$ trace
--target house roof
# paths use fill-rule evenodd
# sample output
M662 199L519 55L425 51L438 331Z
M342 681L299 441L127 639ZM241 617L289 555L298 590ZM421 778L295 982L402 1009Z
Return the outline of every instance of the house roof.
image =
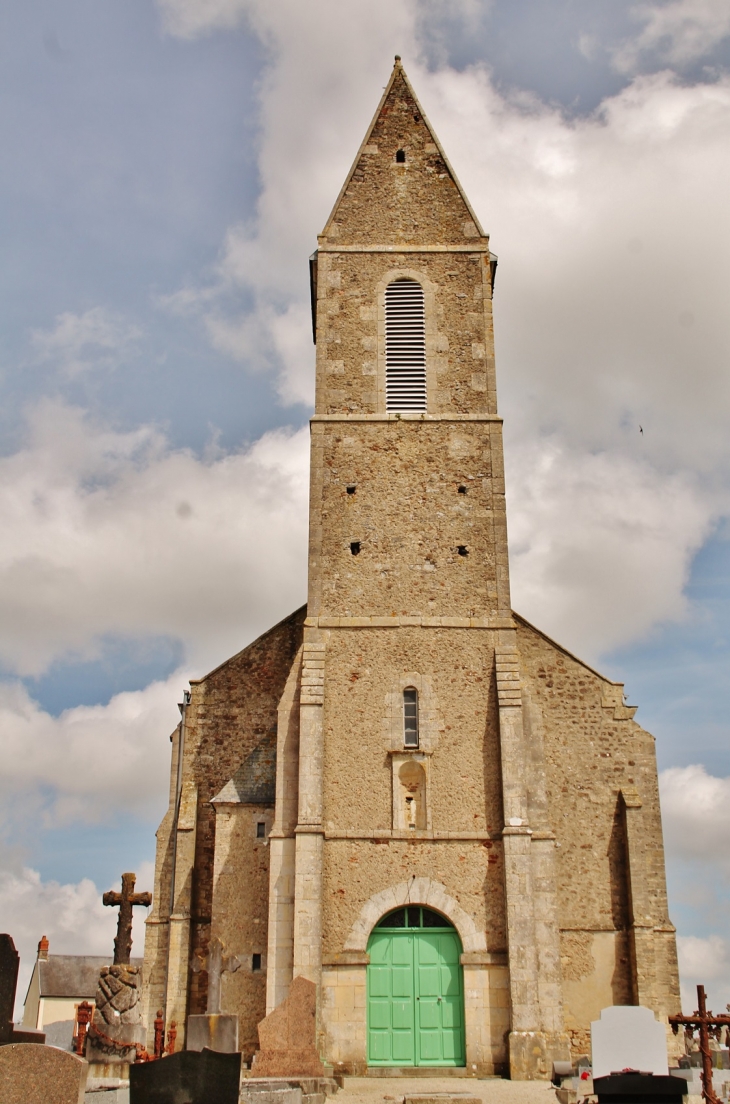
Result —
M101 968L110 965L109 956L49 955L47 959L40 959L36 962L39 973L40 998L59 997L94 999L96 992ZM143 958L131 958L131 965L142 967Z

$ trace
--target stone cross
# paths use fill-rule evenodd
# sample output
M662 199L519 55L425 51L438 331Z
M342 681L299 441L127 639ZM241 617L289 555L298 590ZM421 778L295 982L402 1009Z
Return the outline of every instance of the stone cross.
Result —
M197 973L204 968L208 973L208 990L206 1011L208 1015L219 1015L221 1011L221 980L223 972L235 972L241 965L240 960L235 956L224 956L224 946L218 938L214 938L209 945L208 955L203 958L197 956L192 966L193 972Z
M122 892L109 891L104 893L102 899L104 906L110 906L119 907L117 934L114 941L115 950L114 955L114 965L126 965L130 963L132 943L132 930L133 906L140 906L149 907L152 902L152 896L149 892L141 893L134 893L136 878L135 873L122 873Z
M679 1025L683 1025L692 1032L695 1028L699 1028L699 1047L702 1059L702 1094L706 1104L721 1104L714 1091L712 1073L712 1057L710 1047L710 1029L730 1025L730 1015L721 1015L715 1016L706 1010L706 998L704 986L698 984L697 988L698 1000L698 1009L692 1016L686 1017L681 1015L669 1016L668 1019L674 1033L677 1034Z

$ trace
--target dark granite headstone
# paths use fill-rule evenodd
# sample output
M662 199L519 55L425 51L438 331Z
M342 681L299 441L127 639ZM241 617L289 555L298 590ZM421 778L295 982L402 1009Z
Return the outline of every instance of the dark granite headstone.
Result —
M0 934L0 1045L6 1044L12 1041L13 1029L13 1017L19 966L19 955L10 934Z
M598 1098L599 1104L682 1104L682 1097L687 1094L687 1083L684 1079L670 1075L655 1075L649 1072L642 1072L635 1070L628 1070L593 1079L593 1089Z
M202 1052L185 1051L151 1062L131 1065L129 1070L130 1084L130 1104L238 1104L240 1087L241 1053L220 1053L205 1048Z
M16 993L19 964L19 956L11 936L6 933L0 935L0 1047L12 1043L45 1043L45 1032L14 1027L13 1016Z

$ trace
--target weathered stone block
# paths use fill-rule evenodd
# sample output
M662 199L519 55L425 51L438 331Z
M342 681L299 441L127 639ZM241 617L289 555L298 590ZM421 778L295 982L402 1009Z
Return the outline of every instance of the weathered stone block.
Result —
M302 977L296 977L292 983L288 997L268 1016L258 1026L260 1048L253 1059L252 1072L258 1077L303 1076L323 1077L325 1070L316 1047L316 985Z

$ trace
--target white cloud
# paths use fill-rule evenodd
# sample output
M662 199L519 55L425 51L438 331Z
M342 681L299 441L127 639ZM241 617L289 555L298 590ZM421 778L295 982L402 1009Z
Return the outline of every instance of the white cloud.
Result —
M730 9L725 0L674 0L669 3L640 3L633 10L634 17L645 24L639 34L621 45L613 54L614 65L620 72L633 72L640 63L643 54L653 53L668 64L682 65L700 58L711 51L730 34Z
M730 826L730 777L723 778L710 775L702 765L696 764L690 766L670 768L660 774L660 787L664 833L667 850L676 858L709 863L726 878L730 875L730 861L725 843Z
M42 710L20 683L0 682L0 757L4 765L0 781L2 821L11 820L16 831L23 821L31 820L40 828L51 828L74 821L91 823L111 820L121 812L160 817L164 811L170 759L168 736L180 719L176 706L190 676L181 670L163 682L153 682L143 690L117 694L105 705L77 706L55 717Z
M139 327L128 322L117 313L102 307L95 307L81 314L65 312L56 316L54 328L47 330L34 330L31 337L39 360L56 362L67 377L74 378L92 369L116 367L125 351L143 334Z
M131 637L164 634L184 640L188 663L201 674L306 600L307 476L308 432L273 431L239 452L197 458L187 450L172 450L161 434L148 426L129 433L116 433L74 409L47 401L32 413L26 446L12 456L0 458L0 509L4 518L0 539L0 660L7 669L23 675L40 673L55 659L68 656L93 657L103 633Z
M22 1016L22 1008L41 936L47 935L51 954L70 954L107 955L112 959L117 910L102 906L102 891L88 878L77 883L63 884L53 881L43 881L37 871L27 867L20 869L0 869L0 930L10 933L21 958L16 1000L16 1020ZM133 955L141 955L143 950L145 910L135 909L133 928ZM152 863L141 863L137 872L139 889L151 888L154 872Z
M681 984L681 998L683 1011L688 1014L697 1009L697 984L703 984L708 998L708 1007L717 1014L725 1014L730 1000L730 940L715 934L706 937L690 936L677 936L677 944Z
M508 529L514 607L554 637L576 649L583 658L597 662L601 652L645 634L658 621L681 618L688 610L682 594L692 553L698 550L707 534L713 503L693 479L681 475L663 476L643 461L606 452L588 454L545 439L538 442L521 442L509 459Z
M730 411L730 335L725 312L730 224L723 183L730 169L730 152L725 137L730 120L730 80L686 88L666 74L636 80L619 95L605 102L596 116L568 122L553 108L505 101L491 86L486 74L477 68L459 75L445 69L425 79L426 105L500 256L495 305L499 389L510 432L521 440L557 430L585 453L608 447L618 456L642 458L661 471L679 467L707 473L723 471L729 442L724 428Z
M250 7L249 0L157 0L165 28L170 34L189 39L216 30L234 28L244 20Z
M727 853L726 841L730 825L730 777L714 777L700 764L664 769L659 778L665 848L673 893L670 897L670 916L674 907L682 919L680 930L699 924L709 935L681 934L677 937L683 1009L689 1012L697 1007L696 986L703 983L708 995L708 1005L723 1013L730 998L730 940L723 934L730 896L730 859Z

